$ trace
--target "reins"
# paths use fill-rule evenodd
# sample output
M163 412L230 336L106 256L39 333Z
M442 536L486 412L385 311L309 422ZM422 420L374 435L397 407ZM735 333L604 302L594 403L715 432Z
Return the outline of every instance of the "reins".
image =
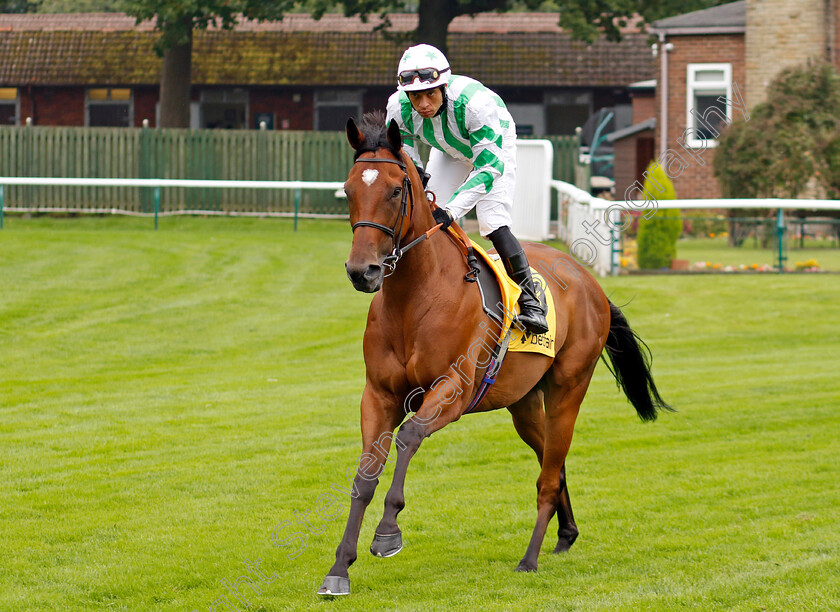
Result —
M383 264L390 270L385 276L390 276L394 272L397 263L405 253L421 242L425 240L442 227L442 224L438 224L405 246L401 247L403 224L404 220L409 214L408 205L410 201L412 215L414 210L414 201L411 182L407 172L406 166L401 160L373 157L375 158L357 158L354 163L392 163L397 165L404 171L403 188L399 215L393 228L375 222L362 220L351 225L354 232L357 227L371 227L382 231L391 237L394 243L394 247L391 254L384 259Z

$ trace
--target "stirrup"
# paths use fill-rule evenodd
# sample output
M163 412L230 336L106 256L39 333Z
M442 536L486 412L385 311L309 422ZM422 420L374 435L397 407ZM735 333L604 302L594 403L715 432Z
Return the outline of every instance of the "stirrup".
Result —
M533 315L529 317L526 313L524 318L522 313L520 312L516 319L526 328L526 330L535 335L541 335L547 333L549 329L547 321L545 317L542 313L537 314L529 313L529 314Z

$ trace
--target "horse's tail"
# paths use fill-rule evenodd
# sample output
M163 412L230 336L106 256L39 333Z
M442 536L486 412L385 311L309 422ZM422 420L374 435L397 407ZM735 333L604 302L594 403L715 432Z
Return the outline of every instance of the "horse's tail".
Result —
M605 349L612 367L607 364L618 384L643 421L652 421L656 419L659 410L673 410L661 397L657 389L650 371L650 351L648 347L630 327L625 317L619 308L610 302L611 323Z

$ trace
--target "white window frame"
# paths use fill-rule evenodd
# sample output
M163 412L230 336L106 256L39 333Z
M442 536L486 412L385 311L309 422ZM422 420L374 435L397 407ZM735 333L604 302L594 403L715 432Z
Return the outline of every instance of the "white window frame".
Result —
M9 87L9 89L15 89L15 98L14 102L15 108L15 122L11 125L15 126L19 126L21 121L20 116L20 88L16 87ZM2 103L7 104L12 104L11 100L3 100Z
M712 90L716 91L725 90L726 101L732 100L732 63L689 63L687 67L686 88L686 128L697 129L697 121L691 112L695 107L695 96L705 90ZM717 146L717 139L707 139L709 140L695 138L692 131L685 144L694 148L712 148ZM723 71L723 81L696 81L696 74L702 71ZM728 121L732 122L732 105L728 103L725 106L725 113Z
M121 103L127 104L128 108L128 123L126 127L134 127L134 92L133 88L123 87L90 87L85 89L85 127L90 127L90 107L100 105L113 105ZM114 88L120 90L129 89L129 98L127 101L111 99L111 92ZM104 89L108 89L108 99L104 100L92 100L89 95L91 89L97 90Z

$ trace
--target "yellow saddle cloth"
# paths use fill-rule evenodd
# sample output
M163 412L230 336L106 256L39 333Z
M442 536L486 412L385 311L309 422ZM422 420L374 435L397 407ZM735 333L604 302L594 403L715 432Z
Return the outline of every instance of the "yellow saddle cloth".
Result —
M553 297L543 276L532 267L531 270L537 295L547 314L549 329L547 333L538 336L527 331L521 331L517 325L512 327L512 317L519 313L518 300L522 290L507 274L499 256L495 254L489 254L480 246L476 242L471 240L474 253L486 262L495 275L502 295L503 313L504 322L500 331L499 341L502 342L510 329L511 335L507 350L515 352L534 352L554 357L555 353L556 321Z

